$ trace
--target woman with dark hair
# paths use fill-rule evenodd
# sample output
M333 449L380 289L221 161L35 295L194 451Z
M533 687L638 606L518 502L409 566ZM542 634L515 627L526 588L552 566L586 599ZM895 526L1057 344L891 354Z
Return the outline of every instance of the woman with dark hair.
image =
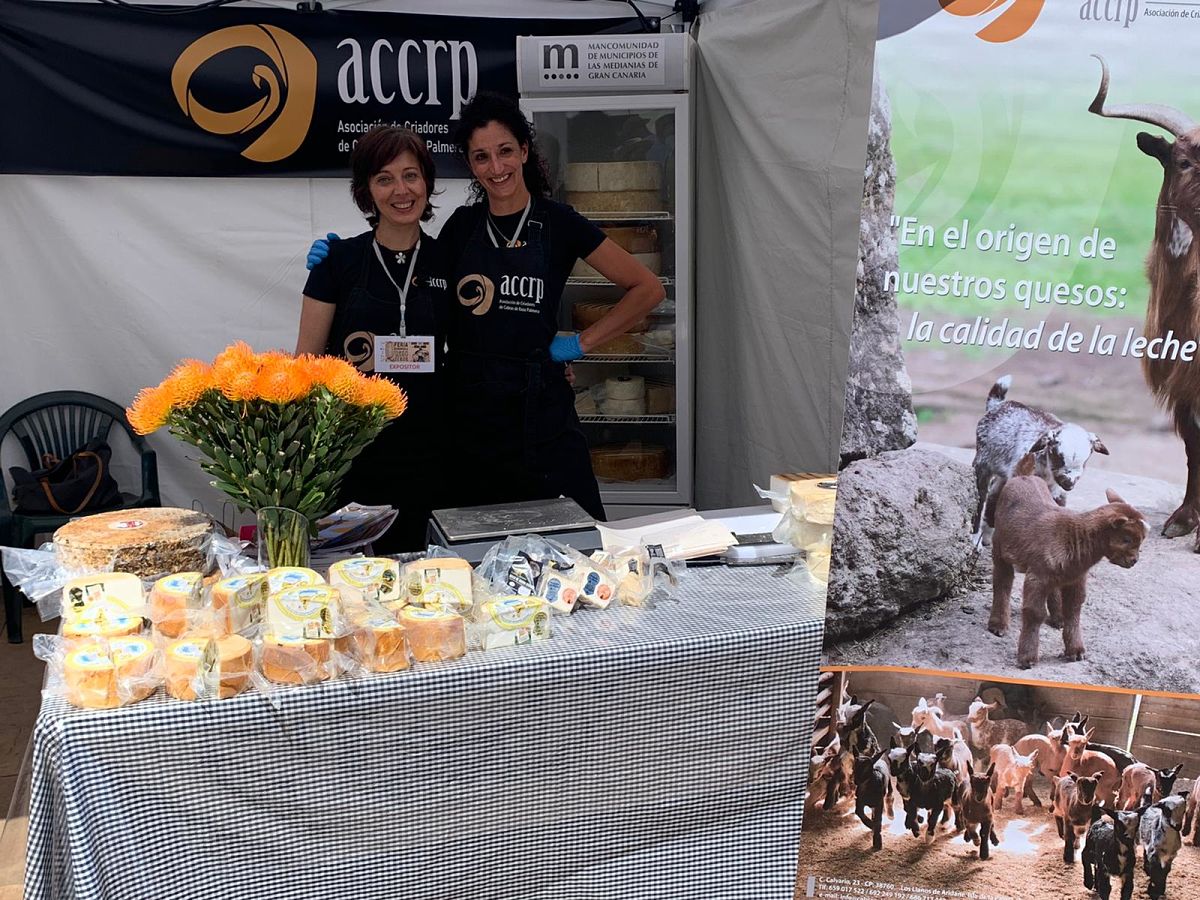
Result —
M459 443L466 471L487 471L486 483L473 482L477 504L567 496L573 498L595 519L605 517L587 445L575 412L573 392L565 377L564 365L626 331L650 312L665 296L660 280L573 208L549 199L549 178L530 124L516 104L507 97L480 93L463 108L454 139L472 174L472 202L456 210L440 233L455 299L450 300L449 381L458 418L469 431ZM561 295L570 271L580 258L626 292L610 313L579 334L558 335Z
M425 530L440 475L444 449L435 437L443 426L446 317L446 277L434 239L423 233L421 223L432 218L431 196L435 185L435 163L422 137L397 127L377 127L358 140L350 157L352 198L371 228L358 236L330 243L325 260L313 265L305 287L296 352L341 356L364 372L381 374L395 381L408 394L408 409L359 455L343 482L339 503L390 504L400 511L396 522L374 548L381 553L423 549L426 545Z

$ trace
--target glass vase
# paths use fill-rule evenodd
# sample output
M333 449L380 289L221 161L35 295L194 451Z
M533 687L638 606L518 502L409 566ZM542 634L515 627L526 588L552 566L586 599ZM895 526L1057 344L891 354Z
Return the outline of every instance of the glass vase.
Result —
M281 507L265 507L257 511L257 543L259 564L268 568L287 567L308 567L310 562L309 523L307 517L294 510Z

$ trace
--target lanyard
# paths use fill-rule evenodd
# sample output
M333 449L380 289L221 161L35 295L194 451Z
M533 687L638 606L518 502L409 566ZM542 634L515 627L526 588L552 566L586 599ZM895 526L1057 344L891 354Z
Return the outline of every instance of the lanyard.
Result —
M505 247L512 248L518 246L518 240L531 210L532 196L530 196L511 240L507 239L495 224L489 209L487 216L488 234L494 247L499 248L498 237L505 241Z
M400 301L400 313L399 336L406 336L406 305L407 295L412 282L415 266L421 243L419 239L412 253L403 289L398 285L385 264L378 241L373 239L373 246L375 254L385 274L397 291Z

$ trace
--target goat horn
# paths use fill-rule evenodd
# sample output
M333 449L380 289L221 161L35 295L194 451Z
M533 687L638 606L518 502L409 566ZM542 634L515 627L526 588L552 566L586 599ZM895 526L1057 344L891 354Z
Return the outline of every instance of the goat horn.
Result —
M1132 119L1163 128L1178 138L1191 129L1195 123L1190 117L1173 108L1158 104L1128 104L1111 106L1105 110L1109 81L1109 71L1105 59L1097 54L1090 54L1101 62L1102 70L1101 81L1096 95L1088 109L1093 113L1103 117Z

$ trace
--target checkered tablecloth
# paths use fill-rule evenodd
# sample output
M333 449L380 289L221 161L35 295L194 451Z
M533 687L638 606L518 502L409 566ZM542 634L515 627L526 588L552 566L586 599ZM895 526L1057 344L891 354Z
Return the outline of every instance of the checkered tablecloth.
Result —
M821 643L824 598L767 568L689 569L682 599L647 610L616 608L557 618L554 639L538 645L469 654L453 662L281 691L270 699L256 692L221 701L183 703L159 695L118 711L83 711L46 699L36 726L25 896L29 898L258 900L403 898L407 900L525 900L791 898Z

